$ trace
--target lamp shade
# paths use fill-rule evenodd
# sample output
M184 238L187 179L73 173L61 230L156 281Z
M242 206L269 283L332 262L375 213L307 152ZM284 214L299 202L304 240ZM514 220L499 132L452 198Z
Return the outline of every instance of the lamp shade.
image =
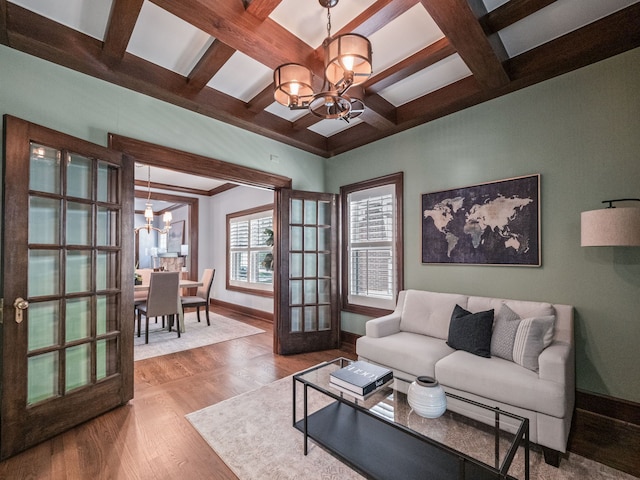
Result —
M312 81L312 72L305 66L293 63L280 65L274 72L274 89L275 87L274 99L279 103L285 106L298 106L300 98L307 98L313 96Z
M616 207L583 212L581 214L581 246L640 246L640 208L628 207Z
M338 36L331 40L326 48L325 55L326 55L325 62L326 65L325 74L328 81L340 89L346 85L342 85L348 77L352 85L357 85L362 83L368 79L372 72L372 57L371 44L366 37L356 34L351 33ZM349 78L352 72L354 78Z

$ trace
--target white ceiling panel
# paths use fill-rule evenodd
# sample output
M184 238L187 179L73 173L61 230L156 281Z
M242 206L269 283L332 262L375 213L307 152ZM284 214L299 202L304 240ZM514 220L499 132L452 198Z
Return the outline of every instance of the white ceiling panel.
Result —
M368 37L372 44L373 67L374 75L381 72L445 36L422 5L419 3L375 33ZM403 42L398 42L397 38L402 38Z
M274 101L271 105L270 105L264 110L282 118L289 121L294 122L302 117L308 113L308 110L292 110Z
M322 120L316 123L310 127L308 129L326 137L329 137L335 134L345 130L354 126L361 122L360 118L354 118L349 121L349 123L343 120L338 120L334 119L330 120Z
M458 54L454 54L418 72L395 84L388 87L380 92L381 96L397 107L417 98L432 92L471 75L471 72L467 66Z
M509 57L513 57L593 22L627 6L637 3L639 0L558 0L541 10L500 31L499 35L503 42Z
M498 7L506 3L510 0L483 0L483 2L487 11L490 12L497 8Z
M202 55L214 40L211 36L150 2L145 1L126 50L130 53L181 75L188 75Z
M273 71L269 68L244 54L240 52L236 51L217 73L207 85L208 86L222 92L246 102L250 100L270 84L273 80Z
M150 167L150 179L151 183L158 183L168 185L176 185L194 189L208 191L226 183L219 180L206 177L198 176L161 168L157 167ZM134 175L136 180L147 182L149 174L147 165L136 164L135 173ZM146 190L146 188L136 187L139 190Z
M42 16L88 35L101 41L104 39L107 24L112 4L112 0L50 0L46 1L38 0L10 0L10 2L35 12Z
M318 0L282 0L278 6L270 14L269 18L278 23L305 42L314 49L319 47L327 36L327 10L321 6ZM375 2L375 0L344 0L331 9L331 31L333 35Z

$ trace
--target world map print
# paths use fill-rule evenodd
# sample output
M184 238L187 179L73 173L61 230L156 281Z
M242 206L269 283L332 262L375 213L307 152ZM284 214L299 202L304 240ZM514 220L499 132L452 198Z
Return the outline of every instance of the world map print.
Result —
M423 263L449 263L540 266L539 235L539 174L474 186L422 195L422 259Z

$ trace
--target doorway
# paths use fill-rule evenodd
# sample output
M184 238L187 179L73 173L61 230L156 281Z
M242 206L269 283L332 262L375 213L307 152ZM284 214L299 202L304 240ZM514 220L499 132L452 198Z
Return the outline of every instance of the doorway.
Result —
M151 166L153 173L161 168L173 172L175 177L184 174L229 182L216 188L214 193L220 193L232 187L256 187L261 190L252 190L264 194L269 192L269 203L273 202L273 192L283 188L290 188L291 184L290 178L238 165L129 138L109 134L109 146L114 149L122 149L124 154L139 163ZM271 320L272 314L264 311L274 304L270 298L268 304L264 303L268 299L255 297L255 302L235 301L240 298L236 291L226 296L229 303L216 299L216 303L226 308L236 308L243 313ZM217 222L216 232L207 232L207 226L203 219L200 225L201 232L195 231L190 234L190 238L198 237L199 244L204 247L212 242L215 236L218 245L225 241L225 226ZM198 262L198 266L190 267L190 271L196 272L210 264L202 250ZM216 273L221 285L225 285L224 266ZM217 257L215 264L221 264L224 258ZM177 193L198 193L181 189ZM202 203L201 216L207 210ZM232 206L238 210L244 209L238 204ZM189 244L189 252L197 250ZM176 198L185 199L190 197L181 196ZM161 188L153 182L151 186ZM193 226L196 222L190 222ZM194 274L189 275L194 278Z

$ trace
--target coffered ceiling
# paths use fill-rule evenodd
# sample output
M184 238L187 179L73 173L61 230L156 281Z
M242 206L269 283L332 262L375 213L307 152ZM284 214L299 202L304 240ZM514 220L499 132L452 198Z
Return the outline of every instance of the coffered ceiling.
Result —
M352 120L322 120L305 111L291 111L273 101L273 69L286 62L303 63L322 79L323 40L326 35L327 11L315 0L0 0L0 42L16 49L299 148L327 158L440 117L640 46L640 0L341 0L331 11L332 35L351 32L364 35L371 41L373 52L373 74L363 85L364 114Z

